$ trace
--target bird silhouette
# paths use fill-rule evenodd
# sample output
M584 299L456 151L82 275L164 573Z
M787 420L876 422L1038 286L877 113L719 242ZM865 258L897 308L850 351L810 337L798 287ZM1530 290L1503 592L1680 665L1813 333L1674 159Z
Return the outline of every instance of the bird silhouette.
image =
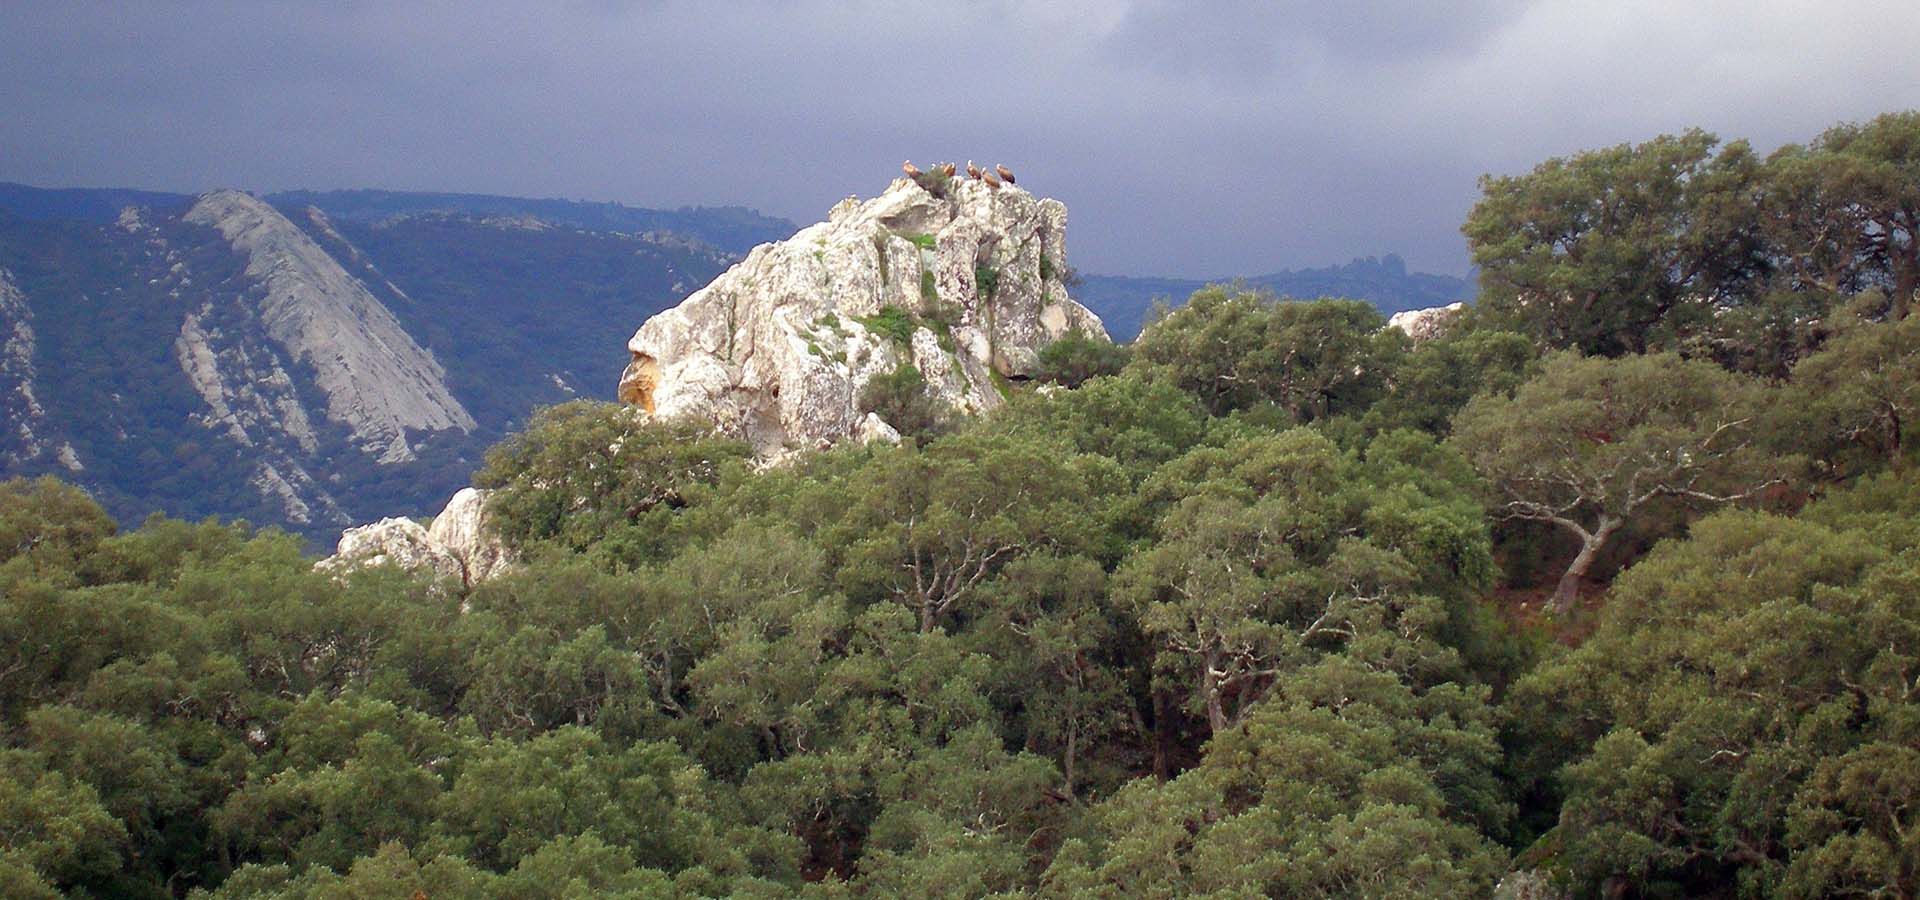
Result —
M1001 185L1000 179L996 177L994 173L990 172L984 172L981 179L987 184L989 188L997 190Z
M902 170L908 177L917 177L923 173L916 167L909 161L903 161Z
M970 159L966 166L966 171L969 177L976 180L980 179L982 172Z

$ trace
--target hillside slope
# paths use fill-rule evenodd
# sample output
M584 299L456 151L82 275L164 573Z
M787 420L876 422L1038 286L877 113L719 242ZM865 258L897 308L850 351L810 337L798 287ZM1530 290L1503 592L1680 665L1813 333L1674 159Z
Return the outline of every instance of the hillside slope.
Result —
M277 207L242 192L218 191L199 197L123 191L48 191L10 186L0 192L0 405L9 426L0 436L0 476L54 473L82 484L124 523L158 511L189 518L213 514L286 527L322 544L332 542L342 526L384 515L428 515L465 482L485 449L543 404L609 393L621 370L617 348L624 324L666 307L725 268L735 257L699 239L670 232L598 232L536 219L446 212L336 221L317 208ZM125 198L146 202L105 216L109 204Z

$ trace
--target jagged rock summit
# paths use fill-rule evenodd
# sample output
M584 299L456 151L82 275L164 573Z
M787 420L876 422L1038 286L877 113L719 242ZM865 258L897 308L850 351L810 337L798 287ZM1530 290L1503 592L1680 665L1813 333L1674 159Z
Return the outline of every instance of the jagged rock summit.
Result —
M863 386L905 364L918 368L934 397L965 413L983 412L1004 402L999 378L1018 380L1033 375L1042 348L1073 329L1104 340L1108 336L1098 317L1067 295L1064 237L1067 207L1017 187L961 177L923 176L895 180L883 194L870 200L846 199L832 208L827 221L805 228L787 240L757 247L742 261L678 305L647 320L628 343L632 356L617 389L620 400L659 416L695 415L712 421L724 432L748 440L762 458L893 430L860 405Z

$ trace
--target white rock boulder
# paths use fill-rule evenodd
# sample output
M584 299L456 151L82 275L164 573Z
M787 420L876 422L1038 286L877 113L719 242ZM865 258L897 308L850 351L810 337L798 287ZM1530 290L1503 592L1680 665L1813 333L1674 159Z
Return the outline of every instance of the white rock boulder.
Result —
M1409 336L1416 345L1439 336L1451 320L1464 310L1466 305L1461 301L1442 306L1398 312L1389 317L1388 327L1398 329Z
M324 571L347 572L366 567L390 564L411 570L432 572L437 581L457 586L462 591L511 569L517 563L512 553L487 526L485 506L487 492L468 487L457 492L428 528L407 518L388 518L344 531L333 555L315 566Z
M704 288L645 322L628 343L632 356L619 384L619 399L659 416L693 415L714 422L723 432L747 440L762 458L851 439L886 438L859 400L867 381L907 363L919 369L933 396L965 414L987 411L1004 402L997 378L1022 379L1033 374L1042 348L1073 329L1105 339L1099 318L1071 298L1064 283L1066 206L1010 185L997 188L960 176L930 190L910 179L898 179L879 197L863 202L851 197L832 208L827 221L805 228L786 241L763 245Z

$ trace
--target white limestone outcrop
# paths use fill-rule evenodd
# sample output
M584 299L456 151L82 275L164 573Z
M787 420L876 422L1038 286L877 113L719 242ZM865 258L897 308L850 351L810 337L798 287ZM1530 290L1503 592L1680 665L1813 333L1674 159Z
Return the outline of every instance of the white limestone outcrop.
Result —
M257 311L269 337L286 348L294 359L311 365L326 403L326 417L350 427L354 442L386 464L415 459L407 431L474 430L475 420L446 387L444 368L405 332L391 312L303 231L267 204L243 192L223 190L204 194L183 217L186 222L214 227L248 260L246 275L263 288ZM194 378L193 358L205 359L196 348L181 347L182 366ZM182 344L194 343L187 332L196 326L191 320L183 329ZM205 397L208 381L203 376L195 381Z
M1409 336L1416 345L1440 336L1449 321L1466 309L1464 302L1455 302L1444 306L1432 307L1395 313L1389 317L1388 327L1398 329Z
M365 567L392 564L406 569L431 572L437 580L464 590L507 571L518 563L514 555L488 526L485 505L487 492L467 487L457 492L429 527L407 518L389 518L343 531L334 555L317 563L317 569L342 573Z
M647 320L628 343L631 359L618 386L619 399L659 416L693 415L714 422L723 432L748 440L763 459L850 439L881 439L894 430L859 403L866 382L908 363L919 369L933 395L962 413L979 413L1003 403L997 379L1032 375L1043 347L1073 329L1105 339L1099 318L1071 298L1064 283L1066 207L1011 185L997 188L961 176L931 191L904 177L872 200L845 199L831 210L827 221L805 228L787 240L759 246L739 263L678 305Z

